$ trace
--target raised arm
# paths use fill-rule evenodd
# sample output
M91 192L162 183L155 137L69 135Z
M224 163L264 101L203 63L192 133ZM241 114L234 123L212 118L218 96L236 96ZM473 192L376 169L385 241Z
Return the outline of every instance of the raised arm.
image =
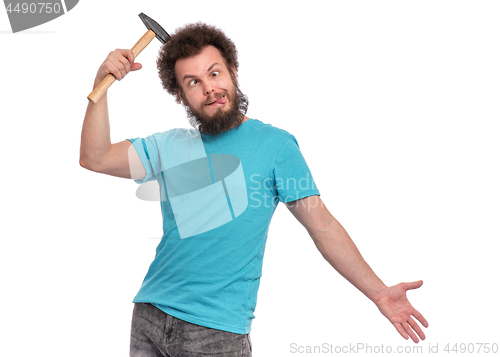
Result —
M381 312L395 327L402 337L406 339L410 337L416 344L419 340L417 335L423 340L425 336L420 327L413 318L417 319L423 326L427 327L428 323L422 315L411 305L406 297L406 290L418 288L422 285L422 281L410 283L401 283L388 288L373 271L364 259L344 228L330 213L318 195L301 199L285 204L291 212L306 229L320 252L333 268L376 304Z
M82 129L80 155L80 165L85 168L97 172L119 177L139 179L145 177L145 171L137 153L130 141L126 140L113 144L111 143L110 134L107 94L105 93L96 105L89 101ZM142 64L134 63L134 56L131 50L118 49L110 53L99 69L94 82L94 88L98 85L107 74L111 73L119 80L123 79L129 72L142 68Z

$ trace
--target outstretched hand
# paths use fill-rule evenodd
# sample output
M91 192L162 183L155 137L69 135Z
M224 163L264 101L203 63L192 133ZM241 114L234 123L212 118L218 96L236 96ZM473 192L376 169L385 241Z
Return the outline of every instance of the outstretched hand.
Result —
M408 339L409 337L416 343L420 342L416 334L423 340L425 339L425 335L418 324L414 319L415 317L424 327L428 327L428 323L424 317L411 305L406 296L406 291L419 288L423 284L422 280L409 283L402 283L392 286L386 288L384 292L380 296L375 303L383 315L392 323L403 338Z

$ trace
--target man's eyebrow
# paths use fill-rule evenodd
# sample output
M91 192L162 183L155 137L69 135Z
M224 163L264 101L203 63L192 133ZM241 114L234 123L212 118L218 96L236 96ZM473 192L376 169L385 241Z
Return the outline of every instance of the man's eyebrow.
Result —
M196 79L197 77L198 76L188 74L183 77L183 81L186 81L184 80L192 78ZM207 70L208 73L210 71L217 65L221 66L220 65L220 64L216 62L214 62Z
M211 71L216 65L220 65L220 64L216 62L212 64L207 70L207 72Z
M183 77L183 81L185 81L187 79L192 78L196 78L196 76L192 75L186 75Z

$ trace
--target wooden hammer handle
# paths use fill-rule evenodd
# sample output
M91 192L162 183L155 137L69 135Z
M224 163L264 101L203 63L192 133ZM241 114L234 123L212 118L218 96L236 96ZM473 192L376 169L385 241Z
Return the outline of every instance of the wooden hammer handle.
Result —
M113 74L109 73L95 88L92 92L87 98L93 103L96 104L102 96L113 83L116 79ZM143 35L139 41L133 46L132 51L135 59L147 45L153 40L156 35L152 30L148 30L145 35Z

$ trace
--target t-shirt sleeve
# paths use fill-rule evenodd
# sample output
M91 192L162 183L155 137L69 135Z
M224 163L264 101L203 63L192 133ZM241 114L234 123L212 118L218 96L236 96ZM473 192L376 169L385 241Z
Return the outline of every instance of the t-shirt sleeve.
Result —
M160 162L158 146L154 136L151 135L145 138L140 138L128 139L133 145L143 165L146 172L146 176L142 179L134 180L136 183L141 184L148 181L155 180L157 175L161 173L161 162Z
M274 181L279 201L284 202L288 202L315 195L320 195L319 191L316 186L311 173L303 156L300 151L296 138L292 136L286 140L278 151L273 166Z

